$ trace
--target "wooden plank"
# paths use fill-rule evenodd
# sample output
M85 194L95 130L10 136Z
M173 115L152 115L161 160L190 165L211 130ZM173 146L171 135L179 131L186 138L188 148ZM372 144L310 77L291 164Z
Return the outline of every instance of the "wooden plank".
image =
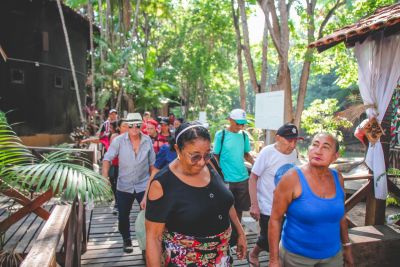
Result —
M367 174L356 174L344 176L343 175L344 181L355 180L369 179L369 180L373 179L373 175L371 174L365 173Z
M345 209L347 213L350 210L366 197L370 193L372 189L373 182L374 181L370 180L366 183L357 191L349 198L345 201Z
M27 231L16 247L16 251L21 251L21 254L27 254L35 241L40 232L43 228L46 222L38 217L37 215L36 218L32 225L27 229ZM49 206L45 206L45 210L46 209L51 213L52 209L53 211L55 207L55 205L51 205Z
M27 204L9 217L0 223L0 232L5 232L10 226L18 221L28 214L30 212L34 211L44 203L50 199L53 195L52 189L49 189L49 190L42 194L36 198L31 202Z
M10 188L6 190L2 190L1 193L15 200L23 206L25 206L31 203L32 201L19 192L11 188ZM39 206L34 210L32 211L35 213L43 219L46 220L48 219L50 215L46 210Z
M110 266L114 267L121 266L137 266L144 267L145 264L142 258L141 251L138 244L134 230L134 221L139 210L138 205L135 203L132 209L130 218L132 243L134 249L134 253L124 253L122 249L123 245L122 239L118 231L118 217L111 214L112 208L111 206L98 206L93 209L90 224L90 228L88 245L86 253L82 255L81 265L87 267L101 267ZM253 248L256 242L258 234L250 231L246 230L249 250ZM267 253L263 252L260 256L260 260L261 266L267 266L268 264L269 257ZM234 266L248 266L247 260L238 261L235 254L233 254L234 262Z
M7 230L5 236L5 243L9 242L17 231L25 221L28 217L28 215L26 215L20 220L14 224L9 228Z
M32 225L36 219L37 217L35 214L31 213L27 215L25 220L21 220L21 224L20 225L9 239L7 242L4 247L5 250L11 250L17 247L18 244L24 235L27 231ZM14 251L17 253L21 253L24 251Z
M348 224L348 228L352 228L357 227L356 223L355 223L350 219L348 215L346 215L346 220Z
M349 237L352 243L352 248L355 266L372 267L380 266L381 267L399 266L400 258L400 228L395 226L383 225L379 225L377 226L366 226L349 229Z
M21 267L38 267L55 266L55 260L56 248L65 227L71 211L71 205L58 205L54 210L45 225L38 237L34 245L23 262L22 261Z
M43 228L47 221L39 220L40 222L37 224L35 224L36 229L29 229L29 231L26 238L29 242L26 243L28 244L22 244L20 241L20 245L22 245L25 247L24 252L24 254L28 254L30 250L33 246ZM48 209L49 212L54 211L54 208L57 206L55 205L51 205ZM47 206L44 207L47 209Z

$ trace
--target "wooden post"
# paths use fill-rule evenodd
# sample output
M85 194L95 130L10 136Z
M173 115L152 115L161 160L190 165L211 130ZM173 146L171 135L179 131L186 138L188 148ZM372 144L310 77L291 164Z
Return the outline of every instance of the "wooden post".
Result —
M385 216L386 200L380 200L375 198L374 193L374 187L370 187L372 188L367 196L366 203L366 209L365 224L366 226L371 225L383 225L385 222Z
M71 211L67 227L68 228L67 241L64 245L65 247L65 267L74 267L74 261L75 255L74 251L76 250L76 245L75 247L76 242L75 238L76 232L76 202L74 201L71 206Z

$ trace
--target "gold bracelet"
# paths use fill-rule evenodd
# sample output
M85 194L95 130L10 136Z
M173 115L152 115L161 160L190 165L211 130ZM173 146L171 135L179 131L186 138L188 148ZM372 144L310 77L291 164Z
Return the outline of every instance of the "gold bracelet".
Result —
M353 243L349 242L345 242L347 243L343 243L342 246L345 247L349 246Z

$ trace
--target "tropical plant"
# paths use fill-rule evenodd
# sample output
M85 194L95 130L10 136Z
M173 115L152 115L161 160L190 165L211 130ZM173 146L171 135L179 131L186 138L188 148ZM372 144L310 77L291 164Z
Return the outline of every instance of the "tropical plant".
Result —
M328 98L324 101L317 99L313 101L309 107L303 112L302 117L302 127L308 135L313 135L322 132L327 132L332 134L337 137L338 140L341 144L343 141L343 136L342 129L352 127L353 124L345 118L337 117L335 115L339 109L338 103L337 99ZM344 149L343 143L341 146L341 153Z
M82 200L87 201L91 200L98 201L106 200L110 199L111 193L110 186L108 180L99 174L89 168L91 163L87 160L71 151L57 151L46 155L42 155L42 159L37 159L21 142L7 122L0 122L0 174L2 187L11 187L23 193L28 191L39 192L43 192L51 188L54 194L62 196L66 200L72 200L79 194Z
M400 197L390 193L387 198L386 201L386 206L392 205L399 206L400 208ZM389 168L387 172L387 174L394 176L396 179L400 179L400 170L395 168Z

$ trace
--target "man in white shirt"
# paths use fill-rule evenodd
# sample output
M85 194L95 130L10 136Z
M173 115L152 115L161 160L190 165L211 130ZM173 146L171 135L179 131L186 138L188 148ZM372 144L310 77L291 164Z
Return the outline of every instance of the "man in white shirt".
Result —
M275 175L281 172L280 168L287 168L287 164L293 164L298 161L296 149L297 140L304 138L298 137L298 128L293 124L287 123L279 128L275 137L276 142L263 148L257 158L253 166L249 181L249 190L251 202L250 213L255 220L259 221L260 229L260 234L255 246L249 255L249 260L250 266L259 266L258 256L261 251L269 251L268 240L268 224L271 212L273 197L273 192L275 188Z

